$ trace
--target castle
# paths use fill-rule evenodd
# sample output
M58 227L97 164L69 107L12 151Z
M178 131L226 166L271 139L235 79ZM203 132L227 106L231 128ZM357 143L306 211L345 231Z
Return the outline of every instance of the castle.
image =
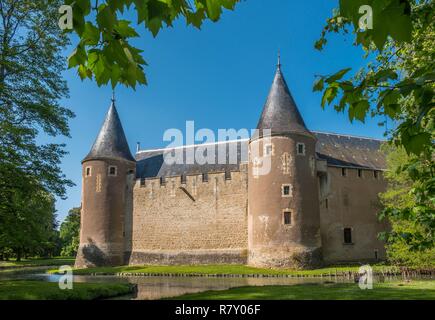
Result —
M170 149L140 150L132 156L113 100L101 130L90 152L82 162L82 205L80 243L75 265L79 267L151 264L245 264L262 267L310 268L326 263L379 260L385 258L384 243L377 238L378 233L389 227L376 217L379 210L378 194L387 188L383 175L385 160L380 150L381 140L318 132L308 130L291 95L278 62L272 86L257 127L259 133L250 138L215 143L214 149L235 150L237 159L233 162L199 164L196 160L188 164L168 164L164 159L164 153L176 151L185 156L205 146L193 145ZM261 162L270 164L267 174L261 174ZM269 136L262 135L262 131L269 131Z

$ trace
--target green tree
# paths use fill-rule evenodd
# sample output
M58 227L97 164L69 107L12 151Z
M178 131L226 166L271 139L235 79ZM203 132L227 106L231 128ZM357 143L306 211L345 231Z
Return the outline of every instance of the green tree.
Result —
M146 84L144 68L147 64L141 55L142 51L129 43L130 39L139 36L129 19L121 19L133 10L137 18L137 25L143 25L155 37L164 26L171 27L176 19L181 18L188 24L200 29L205 20L218 21L224 9L233 10L238 0L107 0L66 0L65 3L72 6L73 12L73 32L79 36L79 43L69 58L69 68L76 67L81 78L94 78L99 86L110 82L113 88L119 83L135 88L137 84Z
M401 216L397 217L390 215L391 231L391 236L388 233L382 234L387 242L387 252L389 261L395 264L418 267L433 267L435 264L435 248L425 248L419 251L411 250L414 243L408 243L405 239L410 237L411 241L415 241L413 235L420 233L426 233L427 226L420 224L412 218L405 219ZM384 144L382 148L386 155L387 165L387 170L384 175L388 182L388 190L380 195L381 201L384 207L388 210L411 210L417 205L414 196L410 191L417 185L410 177L408 171L402 170L402 166L412 161L415 156L408 155L404 149L390 144Z
M51 256L55 254L56 244L54 241L56 232L56 224L54 202L54 198L49 194L39 189L33 190L29 188L17 189L10 199L8 211L6 215L2 215L2 223L0 226L0 247L3 249L10 248L19 262L23 256Z
M387 206L381 215L395 221L407 221L419 226L411 232L393 232L388 236L400 238L413 250L424 250L435 246L435 195L434 132L435 109L434 105L435 67L435 11L433 0L339 0L339 6L332 18L328 19L321 36L314 46L321 51L327 43L327 36L331 33L353 34L354 46L361 47L364 51L365 66L349 77L351 68L346 68L331 75L321 76L315 81L314 91L323 91L321 106L331 105L339 112L347 112L350 120L364 121L367 116L380 116L393 122L395 126L389 133L389 142L399 148L403 147L409 156L399 169L411 180L408 191L414 206ZM363 16L360 12L361 7L369 5L372 10L372 29L360 23Z
M69 211L68 215L65 220L61 225L60 230L60 237L62 246L61 253L62 256L75 256L77 252L79 244L80 238L79 240L80 226L80 216L81 208L74 208Z
M40 251L43 228L50 229L48 223L53 224L52 218L54 214L52 194L65 197L65 187L72 184L61 172L59 165L60 161L65 152L61 144L38 144L36 140L42 132L50 136L69 135L68 120L74 114L59 104L59 100L68 96L68 89L61 75L65 68L62 53L68 43L67 38L58 27L58 9L61 4L61 0L43 0L39 1L21 0L0 0L0 248L13 249L18 257L22 254L24 249ZM38 220L41 224L41 229L35 228Z

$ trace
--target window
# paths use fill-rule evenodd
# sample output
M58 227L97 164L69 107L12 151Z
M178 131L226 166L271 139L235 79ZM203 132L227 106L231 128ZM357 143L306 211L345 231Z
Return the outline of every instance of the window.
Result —
M161 186L165 186L166 184L165 177L160 177L160 184Z
M354 243L352 241L352 228L345 228L343 229L344 237L344 244L350 244Z
M378 179L378 171L374 170L373 173L374 178L377 179Z
M282 196L285 197L291 197L292 195L292 186L289 184L283 184L282 187Z
M225 171L225 180L231 180L231 171L227 171L229 170Z
M284 211L283 215L284 217L283 216L284 220L284 224L287 225L291 225L291 212L289 211Z
M264 154L265 156L269 156L273 155L274 151L273 153L273 145L271 144L266 144L264 147Z
M186 184L187 183L187 179L186 175L181 175L181 184Z
M347 175L347 169L345 168L340 169L343 171L341 173L343 177L346 177Z
M109 166L108 171L108 175L111 176L117 176L117 167L115 166Z
M91 175L91 167L86 167L85 169L85 173L86 177L92 176Z
M325 208L328 209L329 202L328 204L328 198L325 198Z
M146 183L146 182L145 178L141 178L140 181L140 185L141 187L145 187Z
M208 174L207 173L203 173L202 176L202 181L204 182L208 182Z
M297 143L297 155L305 155L305 144L303 143Z
M363 177L363 174L362 169L358 169L358 177L361 178Z

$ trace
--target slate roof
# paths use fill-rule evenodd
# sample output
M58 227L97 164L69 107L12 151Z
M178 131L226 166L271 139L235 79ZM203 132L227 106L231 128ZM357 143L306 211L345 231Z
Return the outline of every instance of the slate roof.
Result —
M220 142L213 144L198 145L188 146L170 149L161 149L141 151L136 154L137 168L137 178L143 178L164 177L235 171L239 171L241 162L248 162L248 140L234 140L236 141ZM326 160L329 166L333 166L381 170L385 169L385 158L379 150L382 141L380 140L327 133L313 132L318 140L316 146L317 158ZM207 147L210 152L214 152L214 157L216 160L216 164L203 164L193 161L193 151L203 148L197 152L204 152ZM175 156L176 152L186 160L184 164L180 163L170 164L164 161L165 153ZM219 148L223 148L227 150L225 163L219 165L217 160ZM231 159L236 161L230 161L229 156L230 154L238 155ZM229 152L231 146L236 152ZM188 164L189 159L192 163Z
M328 133L313 132L317 139L316 147L317 157L320 159L326 160L329 166L351 167L358 168L363 168L379 170L384 170L386 167L385 156L380 150L381 145L383 142L382 140L359 137L344 135Z
M141 151L136 154L137 167L136 165L137 177L144 178L175 176L234 171L239 171L240 163L247 162L248 156L248 140L236 140L222 143L195 145L169 149L162 149L145 151ZM195 152L199 154L212 155L214 160L214 164L209 162L205 164L199 163L194 159ZM168 164L164 157L171 156L175 157L177 153L180 158L179 163ZM222 148L227 151L220 154L225 155L225 161L219 161L218 156L218 151ZM209 149L213 146L213 150ZM230 155L234 156L230 159ZM185 159L184 164L182 159Z
M114 99L112 99L112 103L107 113L105 120L95 141L88 155L82 160L85 161L104 158L119 159L135 161L130 151L125 135L115 104Z
M292 132L295 133L311 134L309 130L307 129L302 117L294 100L290 92L281 70L281 65L279 61L273 82L267 99L262 112L257 128L262 130L267 129L271 129L272 135Z

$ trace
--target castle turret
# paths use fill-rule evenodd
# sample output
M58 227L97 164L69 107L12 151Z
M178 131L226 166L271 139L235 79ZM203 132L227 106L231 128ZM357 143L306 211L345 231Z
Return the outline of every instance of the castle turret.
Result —
M282 73L279 61L272 86L257 127L259 131L250 139L250 153L248 187L248 246L249 252L248 263L253 266L268 267L309 268L321 263L320 220L318 194L318 184L315 166L315 152L316 138L307 128L292 97Z
M135 172L136 163L130 152L128 145L115 105L114 98L102 127L91 150L82 162L82 200L80 244L75 263L75 267L111 266L124 264L125 239L125 216L131 194L131 182Z

